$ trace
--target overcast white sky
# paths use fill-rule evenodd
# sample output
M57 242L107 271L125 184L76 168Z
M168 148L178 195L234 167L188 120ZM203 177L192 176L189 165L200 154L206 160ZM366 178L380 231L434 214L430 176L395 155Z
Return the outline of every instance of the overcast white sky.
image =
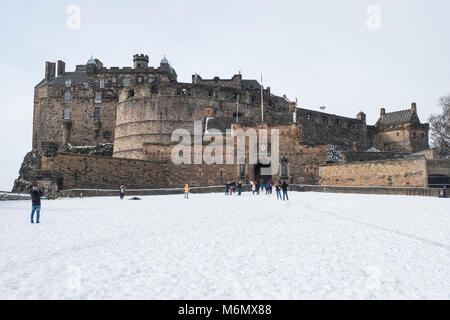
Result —
M265 86L270 86L274 94L281 95L285 94L291 99L299 98L299 106L318 110L318 106L327 106L327 112L353 117L362 109L367 115L368 123L372 124L377 120L380 108L385 107L389 111L409 108L412 101L417 101L420 119L424 122L431 113L439 112L437 101L440 96L450 94L450 0L374 0L256 1L248 0L230 1L183 1L179 0L113 1L100 0L90 1L12 1L0 0L0 59L1 63L0 92L0 149L2 153L0 171L0 190L10 190L24 156L31 149L32 131L33 87L44 77L44 61L65 60L67 71L72 71L76 64L85 63L92 53L107 66L132 66L132 54L143 53L150 55L150 65L157 65L165 53L178 74L179 81L190 82L192 73L198 72L204 79L214 77L229 78L240 71L245 79L258 79L262 71ZM71 5L78 5L81 10L81 29L70 30L67 26L67 7ZM366 11L372 4L381 9L381 29L368 29L367 20L373 16Z

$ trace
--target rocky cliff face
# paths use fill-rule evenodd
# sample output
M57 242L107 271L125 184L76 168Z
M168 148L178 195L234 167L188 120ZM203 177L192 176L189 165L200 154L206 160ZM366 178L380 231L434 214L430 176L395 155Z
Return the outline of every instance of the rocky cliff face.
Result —
M21 167L19 171L19 177L15 180L12 192L19 193L26 193L31 192L33 183L34 182L33 177L33 171L41 167L41 153L32 151L27 153L22 163Z

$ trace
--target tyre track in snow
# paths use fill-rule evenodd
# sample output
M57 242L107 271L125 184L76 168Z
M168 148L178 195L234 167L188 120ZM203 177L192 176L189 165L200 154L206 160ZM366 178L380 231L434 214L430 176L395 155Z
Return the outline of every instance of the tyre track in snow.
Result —
M338 218L344 220L359 224L375 229L381 230L387 232L418 241L431 245L449 250L450 250L450 245L442 243L418 236L404 232L396 230L394 230L384 227L370 223L364 222L356 219L350 218L337 214L321 209L319 209L310 205L306 205L302 205L307 209Z

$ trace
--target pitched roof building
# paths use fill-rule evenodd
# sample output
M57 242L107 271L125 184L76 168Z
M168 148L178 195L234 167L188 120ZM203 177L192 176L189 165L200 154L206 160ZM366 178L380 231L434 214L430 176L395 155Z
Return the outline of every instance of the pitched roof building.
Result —
M409 109L386 113L385 108L381 108L380 117L375 125L376 139L376 148L387 151L406 152L415 152L427 149L429 149L428 138L429 124L422 124L417 114L417 106L414 101Z

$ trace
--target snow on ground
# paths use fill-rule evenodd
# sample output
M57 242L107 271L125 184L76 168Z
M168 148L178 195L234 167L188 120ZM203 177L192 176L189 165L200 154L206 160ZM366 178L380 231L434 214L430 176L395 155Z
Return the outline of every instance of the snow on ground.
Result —
M222 194L192 194L188 201L180 195L142 197L141 201L120 200L116 198L92 198L43 201L41 224L29 224L30 201L0 202L0 299L275 299L334 299L339 298L362 299L434 299L450 299L450 199L420 197L291 192L289 202L277 201L275 195L250 195L226 197Z

